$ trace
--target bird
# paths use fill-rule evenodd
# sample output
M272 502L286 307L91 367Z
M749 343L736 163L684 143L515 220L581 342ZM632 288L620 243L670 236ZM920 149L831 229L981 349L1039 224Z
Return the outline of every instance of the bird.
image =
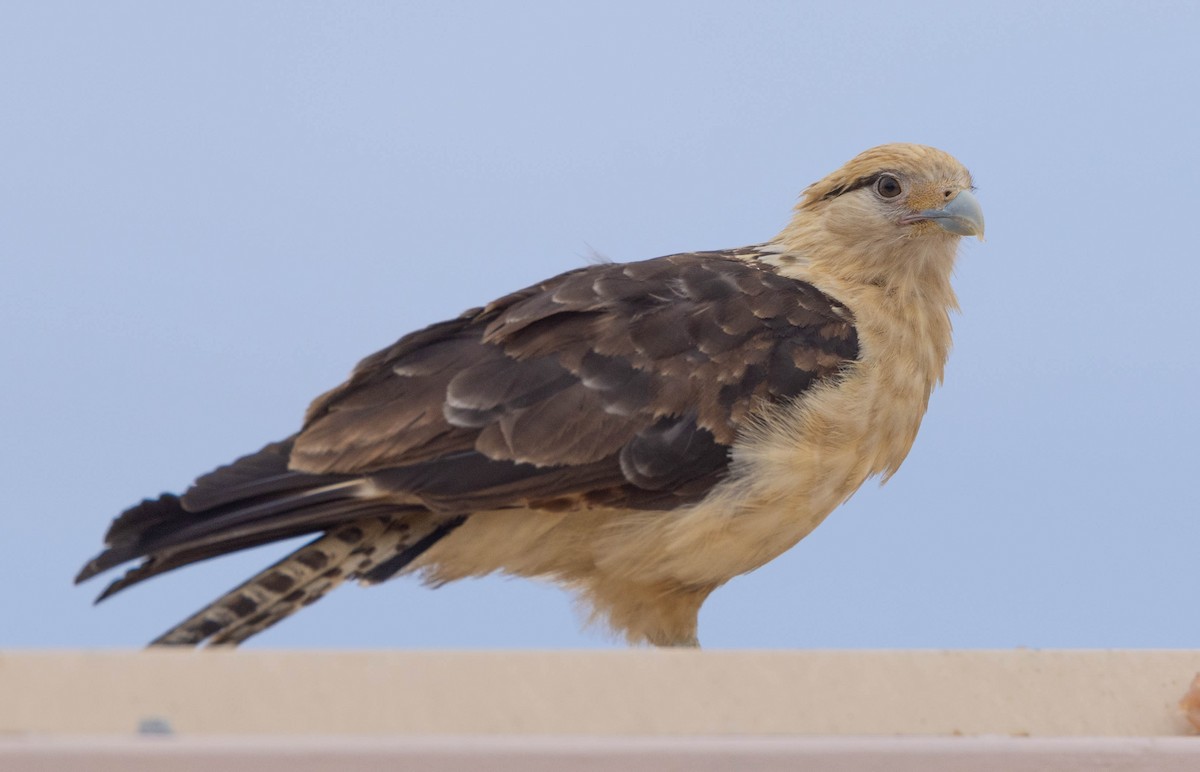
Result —
M434 587L466 577L500 574L554 581L576 596L587 618L634 645L698 646L698 610L713 590L783 554L805 537L870 478L890 479L907 455L947 362L957 301L950 279L963 236L984 237L984 216L970 174L952 155L929 146L896 142L868 149L803 191L784 229L771 240L740 248L680 253L636 262L598 262L579 267L407 335L360 362L346 381L312 401L297 433L199 477L182 495L166 493L128 508L110 524L102 551L77 574L77 583L127 562L139 561L106 588L96 602L150 578L202 560L301 535L313 539L151 641L153 646L236 646L349 580L372 586L399 575L415 575Z

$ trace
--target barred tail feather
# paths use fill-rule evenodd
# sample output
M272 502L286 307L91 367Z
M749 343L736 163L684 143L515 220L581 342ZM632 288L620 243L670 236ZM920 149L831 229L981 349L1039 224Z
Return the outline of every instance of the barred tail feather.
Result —
M347 579L373 583L400 571L419 555L463 522L466 518L444 519L426 515L411 515L401 518L367 517L336 528L287 556L169 630L151 642L151 646L235 646L278 622L303 607L312 604Z

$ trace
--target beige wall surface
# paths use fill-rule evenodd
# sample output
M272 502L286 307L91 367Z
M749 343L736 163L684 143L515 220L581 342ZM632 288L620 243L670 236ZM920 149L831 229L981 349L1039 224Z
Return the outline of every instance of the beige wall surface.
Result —
M1052 737L1162 737L1192 733L1178 702L1200 667L1200 651L592 651L332 652L260 651L0 652L0 737L93 734L133 735L139 729L168 729L178 737L213 735L519 735L608 736L791 735L840 736L882 735Z

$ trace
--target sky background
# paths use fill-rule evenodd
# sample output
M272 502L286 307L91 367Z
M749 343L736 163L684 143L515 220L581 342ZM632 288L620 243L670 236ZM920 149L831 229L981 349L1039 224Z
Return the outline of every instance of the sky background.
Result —
M950 365L906 464L884 488L871 482L794 550L715 592L701 613L701 640L708 647L1200 647L1197 607L1200 268L1194 228L1200 194L1198 3L978 3L600 2L584 3L7 2L0 5L0 472L0 647L137 647L288 550L277 545L170 574L92 608L103 579L77 589L70 582L118 512L143 497L182 489L197 475L294 431L310 398L342 381L356 361L408 332L601 255L620 261L763 241L782 228L800 191L865 148L896 140L938 145L972 169L989 225L987 243L964 243L956 278L961 304ZM249 643L257 647L606 647L620 645L601 632L582 630L568 595L550 585L493 577L430 591L409 578L368 590L348 586Z

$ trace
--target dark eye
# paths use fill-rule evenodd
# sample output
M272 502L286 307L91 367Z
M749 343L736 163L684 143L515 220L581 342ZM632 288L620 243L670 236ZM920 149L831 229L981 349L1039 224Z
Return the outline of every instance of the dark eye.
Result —
M881 197L887 199L894 198L901 194L902 190L900 182L895 176L888 174L884 174L879 177L876 182L874 187L877 194Z

